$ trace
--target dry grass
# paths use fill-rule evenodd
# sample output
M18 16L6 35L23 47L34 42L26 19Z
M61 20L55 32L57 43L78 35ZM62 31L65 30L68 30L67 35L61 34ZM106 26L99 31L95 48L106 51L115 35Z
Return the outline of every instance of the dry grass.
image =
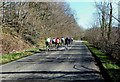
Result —
M0 40L1 43L2 41L1 45L1 49L2 47L1 52L3 54L13 53L13 52L25 50L32 47L32 45L29 45L31 44L25 42L22 38L23 37L20 37L18 33L14 32L13 29L12 29L8 27L4 27L2 30L1 36L2 38Z

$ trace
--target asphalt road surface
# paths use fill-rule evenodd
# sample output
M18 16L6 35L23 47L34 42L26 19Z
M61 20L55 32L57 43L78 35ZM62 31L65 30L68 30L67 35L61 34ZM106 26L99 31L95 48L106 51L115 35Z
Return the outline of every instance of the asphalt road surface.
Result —
M80 41L75 41L72 45L68 47L68 50L65 50L64 46L59 48L58 50L52 49L48 53L48 51L35 54L31 56L20 59L7 64L1 65L0 68L2 68L2 72L0 72L1 80L3 82L104 82L104 78L103 78L99 69L97 65L96 64L94 57L91 54L87 47Z

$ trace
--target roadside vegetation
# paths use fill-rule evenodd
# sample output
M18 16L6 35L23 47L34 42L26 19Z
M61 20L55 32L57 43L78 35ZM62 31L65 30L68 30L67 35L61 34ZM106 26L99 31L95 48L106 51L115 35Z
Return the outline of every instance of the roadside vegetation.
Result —
M86 30L83 35L82 40L88 41L89 42L85 42L85 43L93 53L98 58L102 64L103 68L107 71L107 73L113 81L114 82L119 82L120 80L120 19L114 14L115 12L115 8L114 4L115 5L119 7L120 7L120 2L116 3L112 2L108 2L104 1L102 2L95 2L96 13L95 11L94 16L94 20L92 22L92 28ZM115 24L115 23L116 20L116 23L119 23L117 24Z
M0 43L1 41L0 48L0 56L2 56L2 61L6 61L3 63L14 60L18 58L20 58L31 54L33 53L23 52L26 50L40 48L40 50L43 46L45 42L44 40L49 37L54 38L61 37L70 36L76 39L81 36L81 29L77 23L76 20L75 15L73 11L70 7L66 2L25 2L0 2L0 11L2 14L1 16L0 14L0 19L3 21L0 21ZM20 52L21 53L16 53L16 52Z
M119 82L120 80L120 66L118 64L117 65L115 61L111 60L111 58L100 50L94 47L94 45L89 43L90 42L84 41L86 42L82 42L87 45L91 52L95 54L93 55L97 55L96 56L101 62L104 68L107 72L110 77L111 80L112 78L112 82Z
M40 53L41 51L45 51L45 48L35 48L33 49L32 49L20 52L15 52L7 54L1 55L0 56L0 62L1 60L0 64L4 64L12 61L17 60L21 58L26 57L32 55L36 53Z
M120 19L113 13L115 13L114 9L115 9L114 5L118 6L118 7L120 6L120 2L117 3L117 4L113 2L108 2L104 1L102 2L96 2L95 4L96 12L94 14L94 19L92 23L92 28L86 30L83 35L83 39L89 42L95 46L96 47L102 50L102 51L110 56L119 63L120 63ZM117 22L119 24L116 24ZM116 23L115 22L116 20Z

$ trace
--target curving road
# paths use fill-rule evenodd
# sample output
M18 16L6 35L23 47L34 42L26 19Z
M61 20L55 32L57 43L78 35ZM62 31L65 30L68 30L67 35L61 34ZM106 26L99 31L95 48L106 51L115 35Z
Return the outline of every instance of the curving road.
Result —
M1 69L2 67L2 72L0 73L2 82L104 82L104 80L99 69L96 65L95 59L92 56L90 52L86 46L80 41L75 41L72 45L68 47L68 51L67 49L66 51L64 47L60 47L56 52L53 48L51 51L47 52L43 52L35 54L31 56L27 57L21 59L4 65L0 66Z

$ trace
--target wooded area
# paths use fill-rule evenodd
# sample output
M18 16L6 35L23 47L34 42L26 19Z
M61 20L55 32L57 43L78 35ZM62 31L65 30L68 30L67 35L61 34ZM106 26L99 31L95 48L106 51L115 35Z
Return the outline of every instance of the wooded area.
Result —
M120 79L120 2L115 4L118 6L118 16L115 15L113 2L109 2L104 1L100 2L95 2L95 6L96 10L93 17L90 22L92 21L92 27L85 30L80 26L75 14L74 10L71 9L71 4L64 2L54 2L49 2L0 2L0 47L1 67L5 68L1 74L3 74L2 78L6 81L10 79L17 81L21 80L30 81L34 80L35 81L42 81L46 79L46 81L52 81L57 80L57 78L61 81L65 80L75 81L96 81L115 82L119 82ZM84 10L81 5L87 3L80 3L80 8L81 6L80 12L81 16L85 16L83 19L87 20L87 15L86 9ZM89 5L84 6L87 7L89 11ZM94 11L90 9L90 14ZM113 24L117 21L117 25ZM85 23L84 20L80 23ZM2 66L3 63L6 66ZM64 70L66 72L60 72ZM76 14L78 15L79 10ZM78 41L73 41L74 40L80 40ZM79 6L74 5L79 8ZM12 61L15 62L8 63ZM26 67L27 64L27 69Z
M74 39L78 39L80 38L82 33L82 29L79 26L76 21L74 12L73 11L70 7L68 3L64 2L1 2L0 5L0 13L1 11L0 19L2 20L0 23L0 27L2 27L2 32L1 36L2 38L0 39L2 43L1 44L2 48L1 52L2 54L9 53L15 51L19 51L33 47L40 47L43 40L48 37L65 37L70 36L74 38ZM86 30L84 33L83 39L88 41L93 44L98 48L101 49L101 50L114 58L119 61L120 57L120 31L120 27L118 26L116 26L116 27L112 25L113 21L113 19L119 22L120 24L120 19L119 21L118 17L114 16L113 12L113 6L112 2L95 2L97 11L96 12L96 17L94 17L94 24L93 24L91 29Z
M40 47L41 46L40 44L41 40L43 40L48 37L65 37L69 36L75 38L73 39L78 39L80 36L81 30L75 19L74 13L67 3L65 2L1 2L0 5L0 12L2 13L0 19L2 20L0 24L2 28L2 37L1 42L2 40L2 54L9 53L13 51L20 51L27 48L32 46L36 47Z
M112 2L101 2L97 3L96 1L95 5L96 3L97 14L96 12L97 16L96 14L97 17L93 17L96 18L97 21L94 21L94 24L93 24L91 29L87 30L86 31L84 37L84 39L89 41L90 43L94 44L94 46L100 49L104 52L109 56L111 56L111 58L115 58L114 59L119 61L120 59L120 25L119 27L120 19L119 21L118 17L114 16L114 11ZM113 26L113 20L116 20L118 22L118 26ZM119 5L118 3L117 6ZM118 10L119 12L119 9Z

